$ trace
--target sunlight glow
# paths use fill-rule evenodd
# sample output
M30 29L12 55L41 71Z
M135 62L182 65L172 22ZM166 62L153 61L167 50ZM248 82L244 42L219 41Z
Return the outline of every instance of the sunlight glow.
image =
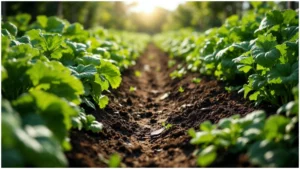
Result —
M149 14L153 12L156 7L161 7L171 11L176 9L179 4L185 2L184 0L149 0L145 1L139 0L140 1L134 0L136 1L129 1L132 2L136 2L137 4L136 6L132 8L133 11L138 12L144 12Z

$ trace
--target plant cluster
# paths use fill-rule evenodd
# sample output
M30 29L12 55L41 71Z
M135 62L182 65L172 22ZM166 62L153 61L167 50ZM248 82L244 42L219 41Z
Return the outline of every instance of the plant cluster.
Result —
M298 143L299 139L298 133L299 117L299 113L298 109L299 105L298 96L298 88L293 89L295 100L288 103L279 108L276 114L268 117L264 111L255 111L241 118L238 114L231 117L222 119L217 124L213 124L209 121L206 121L200 124L200 131L196 133L194 129L190 129L188 132L192 138L190 143L198 146L196 153L198 157L197 160L198 165L203 166L208 166L217 160L218 152L226 151L230 154L242 153L246 154L251 164L255 166L272 167L294 167L298 166L299 151L299 147Z
M188 29L163 33L156 36L155 41L162 49L170 54L172 58L177 57L185 60L187 67L181 67L170 75L173 78L181 78L185 73L185 69L203 74L215 76L217 79L227 81L239 81L242 85L237 86L239 91L244 93L244 97L253 101L257 104L266 101L278 106L287 103L293 99L291 89L298 84L299 28L299 17L297 12L293 10L287 10L281 11L271 8L261 7L262 2L252 2L254 9L246 12L241 18L236 15L229 17L221 27L209 29L204 33L198 33Z
M67 21L56 17L37 16L36 21L29 25L31 15L21 14L10 18L8 22L2 22L1 43L2 67L1 65L2 86L2 165L6 167L28 166L43 167L60 167L67 166L67 161L62 150L70 150L71 146L69 142L68 131L72 128L89 130L96 133L102 130L103 125L97 121L93 115L87 115L83 107L78 106L84 104L92 109L103 108L108 104L109 98L103 93L111 88L116 89L120 84L122 79L120 71L135 64L135 60L144 49L149 39L147 35L135 33L121 32L99 28L86 30L78 23L71 24Z
M171 59L177 58L184 60L186 64L177 67L177 70L170 74L173 79L183 77L187 70L200 73L206 75L214 76L219 80L223 80L231 84L239 82L237 86L231 86L224 88L228 91L234 91L238 90L244 93L244 98L254 101L256 106L264 101L281 108L278 109L277 114L269 116L263 111L256 111L249 114L244 117L237 115L227 118L222 119L216 124L207 121L200 124L200 132L195 132L194 128L188 131L191 137L191 144L197 145L196 155L198 156L197 163L201 166L208 166L214 163L218 163L221 156L225 152L231 154L246 154L251 164L255 166L274 167L290 166L294 167L298 165L298 152L299 148L298 141L298 92L299 28L299 17L297 12L293 10L277 10L272 7L262 7L263 3L259 2L251 2L254 9L246 12L241 18L236 15L229 17L221 27L209 29L204 33L200 33L187 29L162 33L155 36L155 42L161 49L170 54Z

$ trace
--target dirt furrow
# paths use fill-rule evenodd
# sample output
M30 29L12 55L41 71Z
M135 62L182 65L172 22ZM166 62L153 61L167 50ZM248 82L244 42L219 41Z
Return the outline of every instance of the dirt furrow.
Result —
M98 135L90 132L73 130L71 134L73 150L66 153L71 167L107 167L103 159L108 159L111 154L116 153L120 154L122 158L122 165L128 167L192 167L196 165L196 159L193 154L195 147L189 143L190 138L186 132L189 128L197 128L202 121L209 120L216 122L222 118L237 114L244 115L253 111L253 106L246 101L240 96L234 93L229 93L224 90L224 84L210 78L203 76L200 84L195 84L191 82L192 78L200 75L191 73L179 80L172 80L168 75L177 67L167 68L168 57L154 45L150 44L143 55L138 59L137 64L124 72L121 86L117 89L108 94L111 100L108 106L103 110L88 110L87 112L93 114L98 120L104 124L104 131ZM239 166L243 165L238 156L233 158L231 156L227 161L227 166ZM170 129L165 129L161 123L173 125ZM141 71L141 77L135 76L136 71ZM178 89L181 85L184 89L184 92L179 92ZM136 91L129 91L130 87L135 87ZM236 159L230 162L229 159Z

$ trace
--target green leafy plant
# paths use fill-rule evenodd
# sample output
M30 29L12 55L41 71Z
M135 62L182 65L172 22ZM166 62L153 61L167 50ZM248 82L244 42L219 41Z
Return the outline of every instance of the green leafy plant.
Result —
M162 126L166 129L168 130L169 129L173 127L173 125L169 123L162 122Z
M132 92L136 91L136 87L130 86L130 87L129 91Z
M184 92L184 89L181 85L178 90L180 93Z
M2 64L1 68L2 82L2 130L2 164L6 167L22 167L26 166L41 167L66 167L68 163L63 152L71 149L68 131L72 128L80 130L84 129L96 133L100 132L103 127L102 123L98 122L92 114L86 114L84 109L78 105L85 104L92 109L105 108L110 99L104 94L111 88L117 89L121 82L121 70L125 69L134 64L136 59L144 49L149 39L148 35L124 32L118 32L111 30L98 29L84 30L82 25L78 23L71 24L64 20L55 17L37 16L36 21L29 25L32 16L25 14L21 14L14 17L8 17L9 22L1 22L1 46ZM138 44L135 39L140 39ZM107 32L99 34L100 31Z
M197 162L199 166L209 166L216 160L218 151L223 150L229 151L231 153L242 153L246 152L249 158L249 161L254 165L268 167L297 166L298 160L298 146L295 145L298 136L297 129L299 113L298 108L298 94L296 88L294 88L295 101L293 101L285 105L278 109L277 114L268 117L264 111L255 111L241 118L239 115L235 115L229 118L223 118L216 124L206 121L200 124L200 131L196 133L194 129L190 129L188 132L192 138L190 142L192 144L198 145L200 147L197 151L198 158Z

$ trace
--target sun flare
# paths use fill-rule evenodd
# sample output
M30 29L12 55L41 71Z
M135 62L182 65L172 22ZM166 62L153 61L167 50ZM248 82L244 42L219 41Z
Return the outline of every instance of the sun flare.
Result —
M152 14L155 9L155 8L159 7L164 8L168 10L172 10L176 9L176 7L181 3L185 1L181 0L174 0L170 1L166 0L160 0L144 1L138 0L140 1L130 1L136 3L136 5L133 9L133 11L140 12L144 12L148 14Z

